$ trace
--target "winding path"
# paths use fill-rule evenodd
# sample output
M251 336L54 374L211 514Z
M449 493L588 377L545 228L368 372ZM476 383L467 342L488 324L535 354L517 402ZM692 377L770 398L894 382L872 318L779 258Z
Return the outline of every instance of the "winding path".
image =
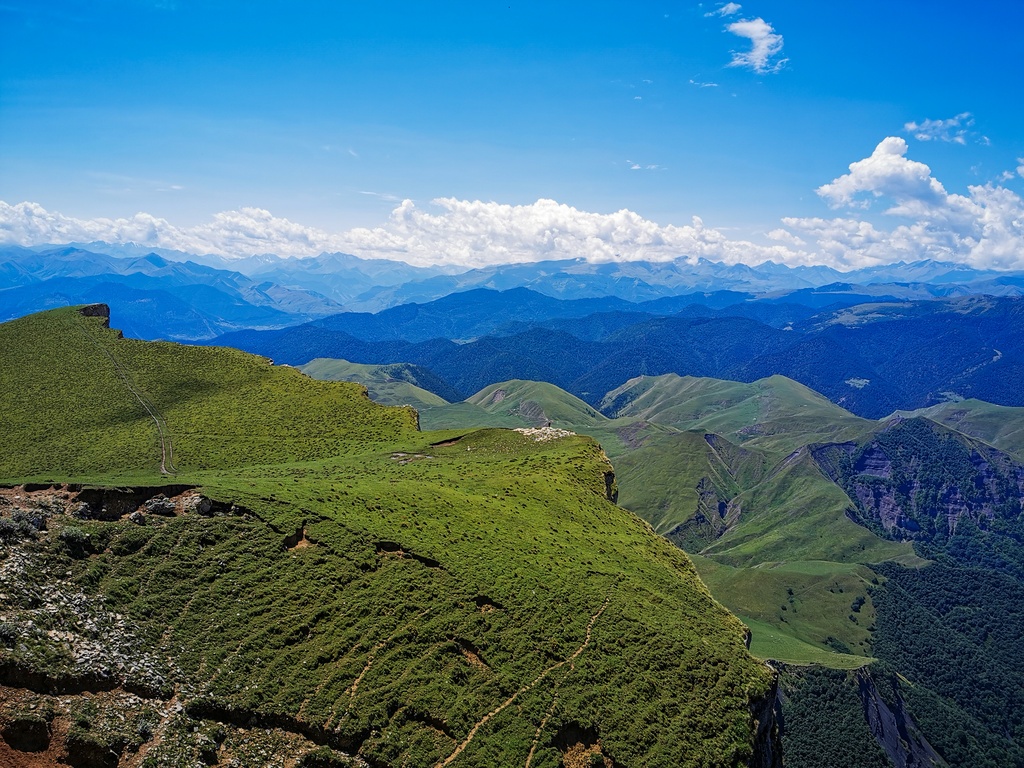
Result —
M91 332L86 323L78 322L77 326L91 343L95 345L110 361L115 373L140 404L155 424L160 445L161 454L160 469L161 474L172 475L178 471L173 463L173 445L170 431L163 416L152 402L141 391L134 383L129 373L104 344Z

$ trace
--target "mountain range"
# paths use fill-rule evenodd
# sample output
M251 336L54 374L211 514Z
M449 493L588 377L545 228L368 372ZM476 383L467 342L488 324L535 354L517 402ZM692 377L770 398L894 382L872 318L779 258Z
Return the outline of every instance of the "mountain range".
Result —
M241 274L257 285L269 283L284 289L321 295L347 311L375 312L403 304L424 303L476 288L503 290L524 287L554 298L568 299L616 297L635 303L688 294L716 293L723 291L779 301L786 295L804 295L793 303L810 303L809 293L824 293L817 301L826 303L831 295L859 296L865 301L881 298L920 299L981 294L1014 297L1024 292L1024 273L976 269L958 263L931 261L903 262L843 272L825 266L794 267L768 262L755 266L682 258L665 262L592 263L581 260L545 261L468 269L450 265L421 267L384 259L365 259L342 253L325 253L309 258L282 258L269 253L232 259L210 254L196 254L137 245L92 242L37 246L27 249L7 245L0 254L3 262L17 261L27 250L41 255L71 249L80 252L78 260L97 262L88 274L131 274L133 262L153 254L165 261L215 269L205 279L236 282ZM51 276L71 276L58 269Z
M602 300L616 306L621 299L559 301L520 288L506 292L474 290L423 305L406 305L375 314L346 313L287 329L229 333L210 342L235 347L295 366L320 358L336 358L364 364L412 363L428 369L464 398L494 381L519 378L551 382L596 406L605 393L632 376L670 373L751 381L773 375L786 375L820 392L836 403L866 418L972 397L1010 406L1024 405L1024 391L1015 384L1024 372L1024 299L981 296L921 301L888 301L843 305L837 302L822 311L798 305L746 301L716 310L681 297L586 315ZM447 337L424 340L432 331ZM741 315L759 314L763 321ZM524 318L507 325L510 317Z
M268 281L259 282L240 273L204 266L191 261L173 261L152 252L138 257L118 258L69 246L42 251L8 246L0 249L0 319L10 319L39 310L82 303L109 302L124 320L124 331L134 337L191 340L209 338L234 328L271 328L294 324L340 311L341 305L316 292L285 287Z

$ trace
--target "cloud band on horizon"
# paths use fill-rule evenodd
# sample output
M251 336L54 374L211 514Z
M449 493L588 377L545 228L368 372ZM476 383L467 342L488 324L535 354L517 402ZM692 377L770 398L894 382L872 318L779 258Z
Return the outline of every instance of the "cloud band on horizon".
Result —
M989 184L969 187L967 196L948 193L925 164L908 159L906 140L889 136L866 158L851 164L848 173L818 188L817 193L834 209L865 210L878 198L892 203L883 213L906 220L888 231L855 217L785 217L782 226L765 234L766 245L728 237L696 216L686 225L658 224L626 208L612 213L587 212L546 198L524 205L442 198L431 201L435 210L424 210L410 200L399 202L384 225L333 233L278 217L256 206L217 213L206 223L186 229L145 212L118 219L77 219L28 201L14 205L0 201L0 243L28 246L101 240L234 258L266 253L302 258L328 251L343 251L367 258L393 259L417 265L444 264L477 267L494 264L577 258L596 262L696 260L757 264L770 260L794 266L820 264L846 269L925 259L962 262L978 268L1024 269L1024 200L1006 187Z

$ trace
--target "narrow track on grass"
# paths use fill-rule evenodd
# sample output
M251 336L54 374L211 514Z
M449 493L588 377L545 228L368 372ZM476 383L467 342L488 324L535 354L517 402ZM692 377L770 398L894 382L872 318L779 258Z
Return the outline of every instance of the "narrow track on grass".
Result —
M445 768L457 759L474 738L479 729L510 706L523 694L531 690L550 674L568 664L572 664L590 644L593 628L596 622L606 609L611 599L610 591L600 608L590 618L587 625L583 642L569 657L546 668L532 681L518 690L496 708L486 714L474 725L465 738L446 759L437 764L436 768ZM531 748L531 760L533 751Z
M77 326L91 343L97 347L107 358L111 363L115 373L137 400L155 424L160 445L161 454L160 469L161 474L168 475L176 474L177 470L173 463L173 445L170 431L163 416L152 402L141 391L134 383L129 373L104 344L89 329L86 323L78 322Z
M525 764L525 768L530 768L542 733L554 711L557 705L559 698L556 686L552 702L537 728Z

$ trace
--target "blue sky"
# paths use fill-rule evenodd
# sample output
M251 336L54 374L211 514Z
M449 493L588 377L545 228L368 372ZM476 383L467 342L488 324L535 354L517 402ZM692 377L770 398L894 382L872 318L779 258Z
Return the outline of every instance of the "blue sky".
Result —
M462 3L219 2L215 0L98 0L55 3L0 1L0 238L22 243L84 232L229 253L268 250L302 256L321 247L413 260L528 260L535 254L592 256L585 241L598 239L593 258L664 257L673 249L730 260L857 265L911 257L944 257L992 266L1024 266L1019 205L1024 183L1024 4L744 2L720 3ZM887 147L854 178L848 166L870 157L887 137L904 141ZM832 196L820 189L845 175L849 177ZM1003 217L997 234L985 229L994 216ZM106 230L96 219L130 222Z

